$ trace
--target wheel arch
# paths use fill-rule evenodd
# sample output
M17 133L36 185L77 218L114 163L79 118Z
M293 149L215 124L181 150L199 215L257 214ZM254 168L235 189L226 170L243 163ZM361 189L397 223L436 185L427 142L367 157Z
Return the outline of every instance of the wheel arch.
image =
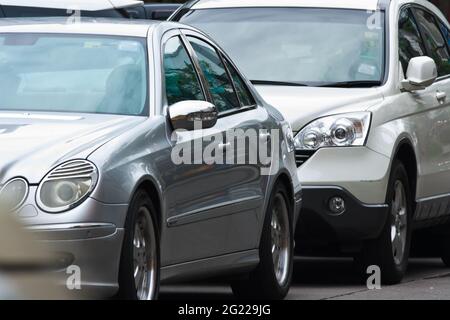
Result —
M156 212L155 218L157 221L157 225L159 229L160 233L161 233L163 225L162 224L163 220L162 213L162 199L161 197L162 193L160 185L156 181L153 177L149 176L145 176L137 182L131 194L130 202L131 204L131 200L138 190L144 190L151 200L152 203Z
M292 223L294 222L295 214L294 210L295 206L295 204L294 189L292 180L288 172L284 171L281 171L273 181L274 181L270 189L270 193L268 193L268 195L267 199L270 199L270 195L271 195L276 185L279 183L283 184L285 186L288 193L288 197L289 212L290 218ZM269 203L269 201L267 201L266 207L265 211L267 211L267 207Z
M404 165L408 175L409 185L412 195L414 207L415 207L415 202L417 191L418 167L417 157L414 149L413 144L408 138L402 138L398 143L395 150L393 161L398 160Z

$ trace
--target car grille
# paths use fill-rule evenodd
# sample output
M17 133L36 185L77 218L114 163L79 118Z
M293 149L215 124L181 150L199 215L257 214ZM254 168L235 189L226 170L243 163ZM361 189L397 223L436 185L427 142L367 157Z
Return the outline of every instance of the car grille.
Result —
M89 162L82 160L75 160L61 166L56 169L48 176L48 180L60 179L69 178L83 178L90 177L96 170L94 166Z
M299 167L305 163L315 152L314 150L296 150L295 153L295 155L297 167Z

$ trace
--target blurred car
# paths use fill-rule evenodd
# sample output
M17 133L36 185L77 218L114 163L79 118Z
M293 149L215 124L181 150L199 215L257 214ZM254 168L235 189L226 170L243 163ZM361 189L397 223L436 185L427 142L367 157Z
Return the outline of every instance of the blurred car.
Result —
M133 6L126 9L126 10L131 18L141 19L160 20L167 20L182 4L168 3L143 3L145 4Z
M149 300L157 298L160 282L235 274L244 276L232 284L236 295L248 297L283 298L290 287L293 264L293 236L302 198L296 171L292 130L280 113L264 102L223 51L205 35L191 27L169 22L83 18L77 23L69 23L63 18L34 18L33 20L1 19L0 27L0 204L16 216L59 257L62 269L77 266L81 269L80 294L91 297L108 297L117 293L121 298ZM254 144L269 152L270 162L248 162L256 153L227 137L235 128L250 133L244 142L254 134ZM214 152L216 161L197 160L208 151ZM187 147L180 152L190 159L179 163L175 160L181 146ZM234 146L238 146L237 161L224 162L224 156L234 158Z
M143 5L142 1L128 0L0 0L0 18L27 17L69 16L75 15L78 10L81 16L119 18L129 18L126 8Z

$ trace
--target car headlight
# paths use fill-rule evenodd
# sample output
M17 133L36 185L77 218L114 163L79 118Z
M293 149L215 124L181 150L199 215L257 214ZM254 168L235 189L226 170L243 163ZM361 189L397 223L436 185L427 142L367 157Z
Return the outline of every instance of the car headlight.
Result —
M4 185L0 190L0 211L4 211L9 212L17 210L24 202L27 197L29 188L27 181L21 178L16 178L11 180Z
M329 147L364 146L369 129L371 118L370 112L359 112L357 113L347 113L324 117L314 121L300 131L295 138L295 145L297 149L304 150L316 150L320 148Z
M37 191L37 203L42 210L52 213L57 213L66 211L71 209L82 203L88 197L95 187L98 179L98 171L94 164L85 160L75 160L64 163L52 170L43 180L40 184Z

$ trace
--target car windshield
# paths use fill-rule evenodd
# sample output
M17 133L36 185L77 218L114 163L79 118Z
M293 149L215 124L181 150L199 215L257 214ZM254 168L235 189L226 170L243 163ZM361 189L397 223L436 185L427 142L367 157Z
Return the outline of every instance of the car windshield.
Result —
M206 32L221 45L249 78L257 84L301 85L316 86L370 86L379 85L384 75L384 13L359 10L302 8L235 8L231 9L210 9L192 10L181 18L181 22L192 25Z
M147 58L145 40L139 38L85 35L12 33L10 34L0 34L0 110L89 113L121 114L126 115L148 115Z

